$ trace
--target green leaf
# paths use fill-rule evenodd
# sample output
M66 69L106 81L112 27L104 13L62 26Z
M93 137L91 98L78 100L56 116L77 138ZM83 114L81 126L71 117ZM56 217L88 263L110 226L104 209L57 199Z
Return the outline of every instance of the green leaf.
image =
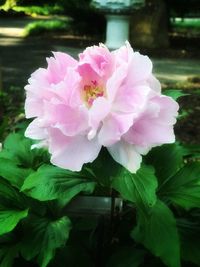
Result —
M179 218L178 223L181 239L181 257L186 261L192 262L197 265L200 266L200 244L199 240L200 232L200 225L194 222L190 221L186 219L180 219Z
M0 157L6 157L17 162L17 163L22 165L28 167L32 165L33 157L31 151L32 140L26 138L22 135L16 133L12 133L10 134L9 134L4 143L3 150L1 154L0 152Z
M0 235L2 235L9 232L13 230L19 222L21 220L28 216L28 210L4 210L3 207L0 206Z
M119 267L138 267L143 263L144 259L144 251L136 249L134 248L136 247L120 247L111 257L106 265L106 267L114 267L112 266Z
M89 164L88 164L94 173L97 178L99 184L108 188L110 188L110 185L113 177L117 177L121 171L123 167L114 160L109 153L106 148L102 148L96 160L93 162Z
M157 180L154 174L154 170L151 166L147 166L143 164L141 168L138 170L136 174L133 174L124 168L121 172L118 177L114 178L112 184L113 188L119 192L123 198L132 202L136 202L137 204L141 203L148 206L153 206L155 203L157 198L156 196Z
M198 162L192 162L194 163L189 163L187 164L174 175L167 180L160 190L160 195L162 195L165 199L170 200L174 203L188 209L196 207L200 208L200 163Z
M180 249L179 238L177 230L176 223L175 219L170 209L161 201L157 201L157 203L149 210L145 212L142 210L138 210L138 219L136 228L132 231L132 236L136 241L141 243L148 249L156 256L160 257L165 264L169 267L180 267Z
M60 249L59 250L56 254L55 257L50 264L50 267L63 267L67 266L71 267L94 267L94 261L92 255L91 257L91 253L90 249L88 252L88 247L84 247L81 243L80 245L81 242L76 242L75 244L70 244ZM79 241L80 241L80 237L79 236Z
M169 90L165 90L163 91L164 95L171 97L175 100L176 100L181 97L184 96L189 95L188 93L184 93L182 90L174 89L167 89Z
M12 133L10 134L9 134L5 141L3 146L3 150L0 153L0 159L4 158L5 159L9 159L14 162L19 167L30 168L34 168L34 169L41 165L41 161L43 163L48 163L49 161L49 156L46 150L42 149L31 149L31 147L33 143L33 141L27 138L25 138L23 134L16 133Z
M68 217L64 215L64 217L57 219L53 221L47 218L42 218L32 217L27 220L24 225L25 231L25 236L21 246L21 252L23 256L26 260L30 260L37 256L37 260L40 267L46 267L50 261L54 256L56 249L64 246L68 238L71 227L71 223Z
M9 159L1 158L0 161L0 176L1 176L5 179L10 182L11 185L19 189L20 189L25 179L32 171L31 169L26 169L18 167L14 161Z
M200 144L184 144L183 149L184 147L184 156L186 156L186 158L192 159L191 158L199 160L200 158Z
M23 210L27 209L26 197L22 194L18 194L20 193L12 186L6 181L4 179L0 178L0 209L2 206L4 210Z
M93 192L95 186L95 182L89 178L91 176L89 172L83 174L62 169L54 166L48 165L43 165L34 173L29 176L25 181L23 187L22 185L22 190L28 195L41 201L44 201L58 199L63 199L66 201L68 201L81 192L89 193L89 194Z
M182 167L183 163L184 148L178 144L176 143L174 144L169 144L154 148L148 154L145 159L147 164L152 164L155 169L155 173L158 180L160 186L167 179L174 174Z
M2 249L0 249L0 267L13 267L14 259L18 256L19 250L19 244L15 245L13 245L6 247L5 247Z
M4 234L13 230L20 220L26 217L28 214L27 204L22 194L21 196L18 191L7 182L1 178L0 179L0 235Z

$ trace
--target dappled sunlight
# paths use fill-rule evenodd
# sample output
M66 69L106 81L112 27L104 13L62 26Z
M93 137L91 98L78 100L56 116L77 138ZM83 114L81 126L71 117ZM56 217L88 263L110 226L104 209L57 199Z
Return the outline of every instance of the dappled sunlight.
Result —
M186 81L189 77L194 76L199 76L200 74L200 70L199 68L200 64L200 60L190 59L159 59L157 58L153 60L154 64L154 71L157 77L163 82L175 82Z
M11 27L0 27L0 36L9 37L21 37L23 32L23 28Z

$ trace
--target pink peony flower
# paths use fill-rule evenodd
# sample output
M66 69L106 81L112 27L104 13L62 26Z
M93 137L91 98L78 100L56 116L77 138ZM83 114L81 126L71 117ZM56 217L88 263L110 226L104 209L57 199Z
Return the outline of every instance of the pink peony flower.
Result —
M152 74L152 63L148 57L133 51L128 42L126 45L117 50L110 52L104 45L89 47L79 55L79 62L64 53L55 52L53 57L47 59L48 65L47 69L40 68L32 74L29 80L29 84L25 87L26 91L25 113L27 118L35 118L25 132L25 136L41 141L37 146L47 146L51 155L51 162L57 166L75 171L81 170L83 164L94 161L97 157L102 147L106 147L113 158L131 172L135 172L139 169L142 159L142 155L146 154L151 148L166 143L171 143L175 141L173 126L176 120L178 105L172 98L162 95L160 83Z

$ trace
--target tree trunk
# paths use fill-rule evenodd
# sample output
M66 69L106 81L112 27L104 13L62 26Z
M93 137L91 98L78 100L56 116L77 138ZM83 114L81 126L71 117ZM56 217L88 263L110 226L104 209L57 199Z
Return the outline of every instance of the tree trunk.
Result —
M134 13L131 19L131 26L130 24L131 32L131 41L134 46L144 48L160 48L169 46L168 29L168 14L166 6L164 0L146 0L146 6L142 9Z

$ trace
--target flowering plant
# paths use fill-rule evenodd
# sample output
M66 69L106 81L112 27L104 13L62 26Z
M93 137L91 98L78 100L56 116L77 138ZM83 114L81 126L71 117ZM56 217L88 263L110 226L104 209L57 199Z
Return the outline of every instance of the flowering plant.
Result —
M27 95L25 106L26 118L34 118L25 131L26 139L23 130L8 135L0 152L0 267L30 266L49 267L79 266L124 267L159 267L166 266L170 267L191 266L200 266L199 249L200 219L200 166L199 161L200 147L173 143L175 138L173 128L177 116L178 106L176 99L183 94L172 90L161 93L160 84L152 73L152 64L149 58L133 51L128 43L116 51L111 52L103 45L87 48L79 57L78 61L63 53L54 53L54 57L48 59L48 69L40 69L33 73L26 88ZM109 208L100 214L95 205L97 198ZM89 213L82 209L85 199L95 207ZM121 204L116 207L115 202Z
M79 55L79 62L64 53L54 53L54 57L47 59L48 63L47 69L40 69L33 73L26 88L27 94L25 106L26 118L36 117L26 130L26 136L34 139L43 140L37 145L47 146L51 155L51 162L57 166L75 171L80 171L84 163L92 162L96 159L102 147L106 147L113 159L129 170L134 173L139 169L142 159L141 155L145 154L153 147L166 143L173 143L175 139L173 128L178 109L178 105L172 98L162 95L159 81L152 75L152 64L149 58L133 51L128 42L127 44L114 52L110 52L104 45L89 47Z

